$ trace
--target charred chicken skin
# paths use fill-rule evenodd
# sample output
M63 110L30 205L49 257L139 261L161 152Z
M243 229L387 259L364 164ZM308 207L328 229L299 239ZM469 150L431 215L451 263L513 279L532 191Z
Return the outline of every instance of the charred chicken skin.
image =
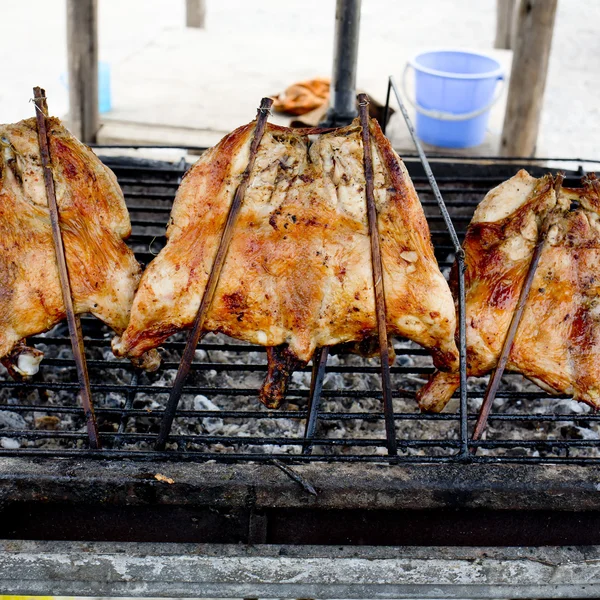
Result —
M0 358L14 376L27 376L36 373L43 353L25 345L25 338L46 331L66 317L54 248L35 119L30 119L14 124L0 126L0 327ZM76 313L92 313L118 333L122 333L127 325L133 299L141 274L141 269L132 252L123 241L130 233L130 221L122 193L114 175L89 149L74 138L55 117L48 120L49 143L67 265ZM144 356L140 359L142 366L150 367L153 357Z
M509 357L507 370L521 373L547 391L569 395L596 408L600 407L600 184L592 174L584 179L582 188L572 189L556 186L551 176L536 179L523 170L487 194L477 209L467 232L464 244L466 268L465 274L468 375L483 376L495 368L542 226L547 231L546 240ZM459 385L459 374L436 372L417 396L422 410L438 412L443 408Z
M205 329L268 347L269 370L260 398L269 408L280 405L291 372L310 360L316 348L366 340L377 334L367 220L361 127L356 121L348 127L310 139L305 133L269 124L262 139ZM112 343L117 355L135 357L157 346L177 331L190 327L196 315L232 198L246 166L255 123L251 123L234 131L208 152L187 172L177 193L167 231L168 243L144 274L133 305L130 323L122 336ZM409 175L375 121L370 122L375 176L375 195L382 252L388 334L404 336L430 349L439 369L454 369L458 359L454 340L455 312L450 290L436 263L425 216Z

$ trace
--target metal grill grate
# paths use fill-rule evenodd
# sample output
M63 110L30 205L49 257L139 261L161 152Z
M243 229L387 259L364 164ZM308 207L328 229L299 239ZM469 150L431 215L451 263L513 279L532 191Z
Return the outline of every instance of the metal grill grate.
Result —
M110 350L110 331L93 317L82 317L91 386L104 450L88 450L83 414L76 401L78 385L66 324L61 324L47 334L29 338L47 354L35 379L17 383L3 373L0 383L0 455L79 456L150 459L196 460L420 462L495 461L528 462L600 462L600 416L563 397L550 397L518 375L507 374L491 416L487 439L474 443L467 439L467 424L474 422L486 386L483 380L472 382L463 405L456 399L445 414L419 414L413 394L433 368L427 352L406 340L395 340L397 360L391 371L399 457L387 457L378 359L364 359L350 354L329 358L314 437L310 443L313 453L307 453L303 432L306 419L311 367L300 370L289 389L287 408L271 412L258 403L257 389L266 371L265 349L209 334L200 345L175 420L167 450L157 453L153 448L171 386L186 341L181 333L163 345L163 365L156 374L139 373L128 361L114 359ZM170 164L135 159L106 157L102 160L114 170L124 191L134 230L129 242L141 263L147 264L165 243L164 232L175 192L187 164ZM474 208L488 190L514 174L522 164L491 159L483 161L436 158L431 166L461 240ZM440 267L447 273L454 260L455 249L422 163L417 157L404 157L427 215ZM576 186L584 170L573 162L564 185ZM545 167L528 164L527 169L535 176L547 172ZM479 449L476 456L464 451L472 444Z

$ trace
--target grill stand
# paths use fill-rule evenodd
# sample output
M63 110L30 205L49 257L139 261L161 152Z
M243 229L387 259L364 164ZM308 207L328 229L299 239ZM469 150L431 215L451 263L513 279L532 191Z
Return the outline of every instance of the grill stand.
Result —
M4 458L0 463L0 538L0 585L5 593L74 595L164 597L447 598L498 598L599 597L600 581L596 566L600 561L600 496L597 489L600 473L598 466L584 467L541 465L416 465L388 466L307 464L294 470L319 493L316 497L274 465L94 461L82 460L47 461ZM154 473L163 473L175 482L170 484L155 480Z

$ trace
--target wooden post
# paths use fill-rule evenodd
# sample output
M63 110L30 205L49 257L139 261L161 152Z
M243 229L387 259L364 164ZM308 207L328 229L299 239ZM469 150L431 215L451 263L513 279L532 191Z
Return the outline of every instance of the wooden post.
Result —
M496 23L496 35L494 47L500 49L511 49L513 45L516 7L519 0L496 0L496 12L497 16Z
M70 105L69 116L69 124L71 132L84 143L95 143L99 127L98 88L98 48L97 25L97 0L67 0L67 33L69 96Z
M547 74L555 17L558 0L521 0L519 7L511 76L501 142L500 155L505 156L532 156L535 151Z
M206 7L205 0L186 0L186 27L205 28Z

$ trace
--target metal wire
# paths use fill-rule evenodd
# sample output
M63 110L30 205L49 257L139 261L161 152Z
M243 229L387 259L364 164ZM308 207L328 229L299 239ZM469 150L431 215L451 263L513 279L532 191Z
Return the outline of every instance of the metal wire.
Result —
M175 367L186 342L176 338L163 344L166 362L157 374L137 373L128 362L111 358L108 331L92 317L82 317L91 386L105 449L92 452L85 447L85 427L76 398L78 387L66 327L30 339L31 344L44 345L46 354L37 380L26 382L0 380L0 456L78 457L85 458L190 461L217 460L221 462L257 461L354 463L388 463L380 390L356 385L357 378L379 378L379 365L376 359L339 365L330 355L318 410L319 428L304 442L310 390L298 383L288 391L289 407L279 411L267 411L256 402L257 389L230 379L238 374L259 379L265 370L264 347L213 339L198 345L209 357L192 363L192 376L182 391L186 399L201 394L219 406L220 410L205 410L188 400L177 409L169 450L158 452L151 450L170 390L169 374ZM486 462L600 464L600 441L562 438L561 429L600 423L600 414L589 412L552 413L547 407L540 414L522 409L549 397L542 391L517 391L501 388L496 397L504 401L505 411L490 414L489 439L477 443L478 454L468 459L477 464ZM423 362L426 351L402 340L394 342L398 362L391 368L393 401L403 403L393 414L398 431L408 432L398 437L398 462L446 463L464 461L466 428L477 419L476 407L484 389L459 396L457 410L440 414L420 414L415 407L414 388L433 369ZM520 165L507 169L505 164L462 164L453 157L452 162L431 162L436 184L432 185L425 165L419 160L407 162L428 216L440 265L451 265L473 209L489 188L508 178ZM163 233L179 178L187 168L184 163L167 167L134 159L104 158L117 175L133 217L133 234L130 243L139 259L148 260L146 239ZM456 224L455 237L448 233L444 213L434 214L440 198L449 194L454 198L446 202L447 216ZM220 418L227 427L219 436L203 428L202 424ZM515 439L500 439L502 425L514 428ZM18 416L10 427L2 428L8 413ZM253 422L258 433L244 434L244 427ZM220 351L227 352L227 363L215 359ZM543 432L552 425L555 440ZM17 441L21 447L13 449L6 440ZM248 364L250 354L262 364ZM231 433L231 424L240 427L239 434ZM574 182L577 169L568 175Z

